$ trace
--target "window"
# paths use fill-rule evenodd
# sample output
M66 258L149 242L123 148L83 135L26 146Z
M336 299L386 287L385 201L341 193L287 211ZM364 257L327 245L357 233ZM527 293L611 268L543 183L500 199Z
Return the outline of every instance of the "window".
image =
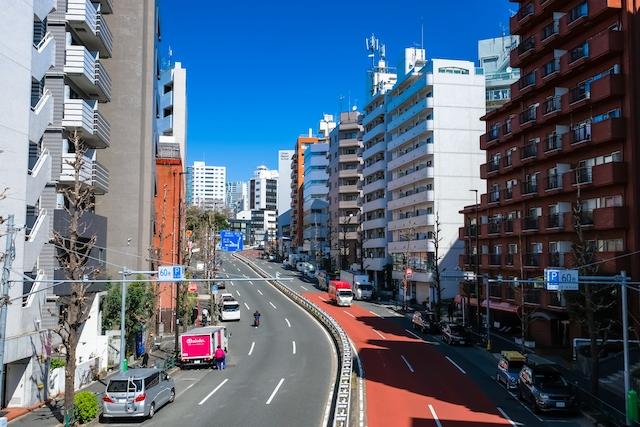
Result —
M597 252L624 252L624 243L622 238L618 239L598 240L597 243Z
M621 109L617 108L602 114L599 114L593 117L593 123L597 123L613 118L617 118L621 117Z
M468 75L470 70L462 68L458 67L442 67L438 69L439 74L440 73L451 74L459 74Z
M588 2L586 1L582 3L573 8L569 13L569 15L568 22L571 23L575 21L580 18L588 16Z

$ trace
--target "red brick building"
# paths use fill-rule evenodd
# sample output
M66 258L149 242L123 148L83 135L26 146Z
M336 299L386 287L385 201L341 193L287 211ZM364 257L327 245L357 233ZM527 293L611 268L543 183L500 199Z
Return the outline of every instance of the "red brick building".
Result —
M185 178L179 151L165 149L159 151L156 160L156 192L154 200L155 204L155 216L153 242L155 263L154 261L154 269L159 265L177 265L182 264L180 248L181 237L180 232L184 230L185 188ZM157 290L156 313L157 333L162 326L165 333L173 332L176 294L176 288L174 284L164 283L159 283Z
M509 103L485 116L487 130L479 142L488 159L479 172L487 184L486 193L481 195L476 224L476 206L464 208L466 227L460 229L460 237L465 240L466 251L460 263L464 270L473 271L478 261L480 273L495 277L499 274L506 278L541 278L546 267L576 267L571 244L576 239L571 208L578 202L578 187L583 212L580 219L587 239L595 246L600 275L612 275L624 270L635 280L640 280L640 255L630 255L640 250L638 219L640 204L639 150L640 98L640 21L638 0L521 0L518 13L511 18L511 33L520 36L520 45L511 52L511 66L521 68L521 79L511 87L512 98ZM573 336L564 301L557 292L529 288L524 290L524 303L536 314L529 330L539 346L565 346ZM523 297L520 289L504 285L493 285L490 292L495 319L505 324L516 322ZM476 229L478 234L479 257L476 253Z

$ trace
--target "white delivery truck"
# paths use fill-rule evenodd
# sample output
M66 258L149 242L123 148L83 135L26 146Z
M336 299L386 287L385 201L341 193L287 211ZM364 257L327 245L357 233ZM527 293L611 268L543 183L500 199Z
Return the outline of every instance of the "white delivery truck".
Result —
M359 272L348 271L342 270L340 274L340 280L346 282L350 284L355 299L360 300L369 300L372 298L373 290L373 286L370 282L367 274Z

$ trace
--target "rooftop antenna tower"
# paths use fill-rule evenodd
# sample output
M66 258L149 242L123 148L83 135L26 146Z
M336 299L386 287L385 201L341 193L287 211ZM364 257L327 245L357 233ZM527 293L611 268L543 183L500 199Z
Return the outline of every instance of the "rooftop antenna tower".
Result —
M424 29L423 18L421 15L421 49L424 49Z
M376 52L380 52L380 43L378 38L372 33L372 35L365 39L366 47L367 51L369 52L368 56L372 61L372 68L375 68L375 60ZM383 48L384 50L384 45Z

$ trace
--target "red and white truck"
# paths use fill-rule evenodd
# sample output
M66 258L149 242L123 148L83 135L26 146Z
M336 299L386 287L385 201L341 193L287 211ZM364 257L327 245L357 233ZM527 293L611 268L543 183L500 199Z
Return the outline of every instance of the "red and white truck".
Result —
M352 289L350 283L344 281L334 280L330 280L328 288L328 293L330 300L334 302L339 306L351 306L353 298L353 294Z
M214 355L218 345L227 352L229 347L227 330L225 326L206 326L204 327L195 328L180 336L180 358L179 363L181 367L190 366L215 366L215 360Z

